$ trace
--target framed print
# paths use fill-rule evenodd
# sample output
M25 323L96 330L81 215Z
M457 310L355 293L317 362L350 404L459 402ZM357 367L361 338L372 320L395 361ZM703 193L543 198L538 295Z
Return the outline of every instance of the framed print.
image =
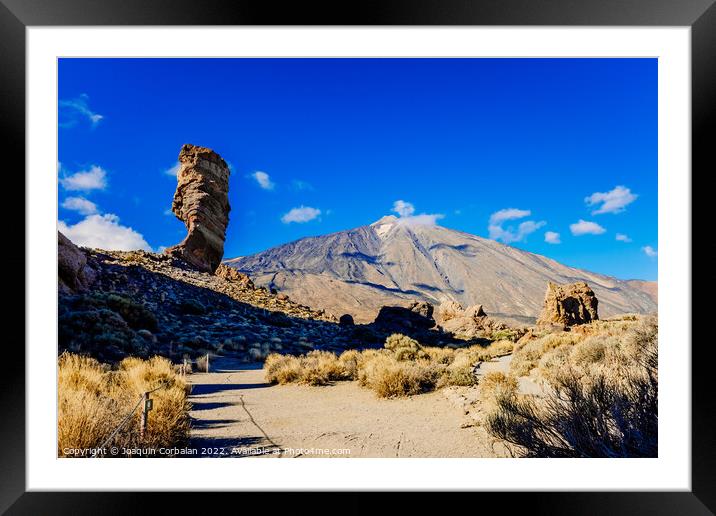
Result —
M250 2L130 6L126 3L4 1L2 7L3 117L16 181L8 198L24 200L25 226L11 222L11 241L22 240L25 265L24 352L7 360L4 408L3 507L11 514L142 510L145 499L130 492L167 491L174 504L202 507L213 491L481 491L477 496L522 493L516 501L545 513L601 512L710 513L714 507L714 441L708 348L694 331L709 303L692 300L693 278L712 278L708 249L694 252L707 194L693 185L713 167L708 132L714 121L716 7L707 1L665 2L658 10L644 2L591 3L432 3L362 7L350 17L319 9L269 10Z

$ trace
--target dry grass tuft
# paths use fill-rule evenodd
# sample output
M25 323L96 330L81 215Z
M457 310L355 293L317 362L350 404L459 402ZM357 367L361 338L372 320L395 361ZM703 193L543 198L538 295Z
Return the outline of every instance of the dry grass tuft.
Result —
M329 352L314 350L303 356L298 357L289 355L271 354L267 357L264 366L266 373L266 380L272 383L284 384L291 383L301 383L311 385L325 385L338 380L346 379L348 373L346 367L349 363L348 358L342 363L335 354Z
M167 386L151 394L155 404L149 414L147 429L144 439L140 440L138 430L140 409L134 415L107 446L153 448L180 445L187 441L189 429L187 385L168 360L158 357L147 360L132 358L124 359L115 371L91 358L64 352L58 359L59 370L58 375L58 456L66 456L65 449L93 448L101 445L134 407L143 393L161 385Z

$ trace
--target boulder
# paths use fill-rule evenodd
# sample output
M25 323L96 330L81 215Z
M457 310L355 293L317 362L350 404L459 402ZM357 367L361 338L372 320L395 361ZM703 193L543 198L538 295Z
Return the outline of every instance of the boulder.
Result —
M578 282L570 284L560 285L549 282L545 296L543 308L537 322L537 326L570 326L588 323L594 320L598 320L598 301L592 289L584 282Z
M200 270L207 272L214 273L220 265L223 256L225 236L230 208L228 197L228 183L230 172L227 164L217 153L208 148L185 144L182 148L179 155L180 168L177 174L177 188L173 198L172 211L187 227L187 236L182 242L165 250L165 253L178 257Z
M441 324L450 320L456 317L463 315L464 311L463 307L459 303L455 301L446 301L441 304L438 309L437 314L436 321Z
M85 253L71 242L68 238L58 231L58 287L60 293L75 293L86 289L93 283L96 277L96 273L92 267L88 265Z
M473 305L465 309L458 303L451 301L441 304L439 311L438 321L443 331L447 332L460 339L470 339L478 337L482 337L495 331L506 329L508 326L501 322L488 317L481 304Z
M427 330L435 326L436 322L433 318L433 306L426 302L414 302L407 307L393 306L383 306L380 310L374 322L377 326L395 331Z
M351 314L344 314L340 316L339 321L339 325L344 326L353 326L354 324L354 319Z

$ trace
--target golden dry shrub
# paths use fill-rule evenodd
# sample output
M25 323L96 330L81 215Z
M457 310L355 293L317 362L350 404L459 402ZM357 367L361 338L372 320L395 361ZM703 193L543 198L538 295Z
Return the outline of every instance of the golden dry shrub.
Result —
M425 360L413 361L399 361L388 355L376 355L364 362L358 374L358 380L359 384L372 390L380 397L394 397L418 394L433 389L444 371L445 367Z
M397 360L402 361L416 360L423 358L429 358L429 356L423 349L419 342L403 334L393 334L387 337L384 345L385 349L391 351Z
M122 361L117 369L113 370L91 358L64 352L58 360L58 456L65 456L71 453L67 450L93 448L103 445L116 429L122 427L105 446L152 448L178 446L187 443L189 433L188 400L188 387L183 377L176 372L170 361L156 356L148 361L130 357ZM154 408L149 412L146 431L142 440L139 435L139 423L141 407L137 407L143 393L154 390L157 386L161 388L150 394Z
M475 368L476 362L471 354L462 350L459 350L453 354L453 360L444 370L439 378L436 387L439 388L450 386L471 386L477 384L477 377L475 374Z
M517 396L518 388L518 382L514 376L498 371L492 371L485 374L479 379L478 388L480 393L480 397L487 409L488 413L496 408L500 400L504 398L509 398Z
M265 360L264 364L265 380L270 383L286 384L298 381L301 376L301 364L299 358L294 356L271 353Z
M513 341L509 340L499 340L492 342L488 347L487 345L486 351L493 357L497 357L507 355L513 352L515 345Z
M316 350L308 353L305 357L301 359L303 374L301 382L310 385L324 385L334 381L343 379L343 368L336 354L324 351Z
M572 346L577 342L584 339L584 335L571 332L558 332L543 336L535 340L530 341L514 353L511 365L511 373L520 376L527 376L538 364L543 355L550 351L563 345Z
M341 354L338 358L339 363L342 369L344 379L349 380L353 380L357 379L358 371L361 358L361 352L354 350L347 350Z
M334 353L318 350L314 350L303 356L298 357L288 355L270 354L264 363L265 377L268 382L281 384L300 383L311 385L325 385L331 382L346 379L344 365Z
M452 363L455 358L456 354L456 350L450 348L438 347L425 347L423 349L431 361L439 364L448 365Z

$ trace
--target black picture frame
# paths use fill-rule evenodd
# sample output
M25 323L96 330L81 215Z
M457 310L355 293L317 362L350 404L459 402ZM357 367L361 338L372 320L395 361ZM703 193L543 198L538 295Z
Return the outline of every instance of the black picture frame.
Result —
M12 170L6 169L4 180L18 203L15 213L24 213L24 193L25 145L25 31L28 26L75 25L418 25L687 26L691 28L692 118L692 239L707 207L711 204L704 181L715 169L713 129L716 124L716 0L411 0L339 2L323 5L300 2L279 5L269 1L171 0L0 0L0 126L4 132L4 149L12 149ZM683 335L685 351L692 337L692 486L691 492L483 493L452 497L451 503L473 504L476 497L481 497L481 507L491 506L497 496L509 498L509 511L529 510L531 514L713 514L716 509L716 427L715 422L716 396L709 382L713 363L712 338L699 341L695 326L693 336ZM26 492L25 479L25 401L25 352L16 342L25 335L17 323L15 343L6 342L3 369L4 386L0 391L1 466L0 471L0 510L12 514L128 514L152 510L148 498L162 495L126 493L54 493ZM234 505L241 496L239 512L253 503L267 504L267 495L164 493L161 512L197 510L208 512L226 502ZM692 277L714 285L714 244L692 241ZM16 222L4 230L14 250L6 265L16 272L25 266L25 226ZM9 320L24 321L25 302L24 285L18 285L8 309ZM372 511L373 502L353 493L341 500L341 512ZM693 298L692 322L708 321L707 304L700 304ZM401 502L404 513L424 506L423 495L415 494ZM301 497L292 501L293 510L312 507ZM19 274L11 274L18 283L22 281Z

